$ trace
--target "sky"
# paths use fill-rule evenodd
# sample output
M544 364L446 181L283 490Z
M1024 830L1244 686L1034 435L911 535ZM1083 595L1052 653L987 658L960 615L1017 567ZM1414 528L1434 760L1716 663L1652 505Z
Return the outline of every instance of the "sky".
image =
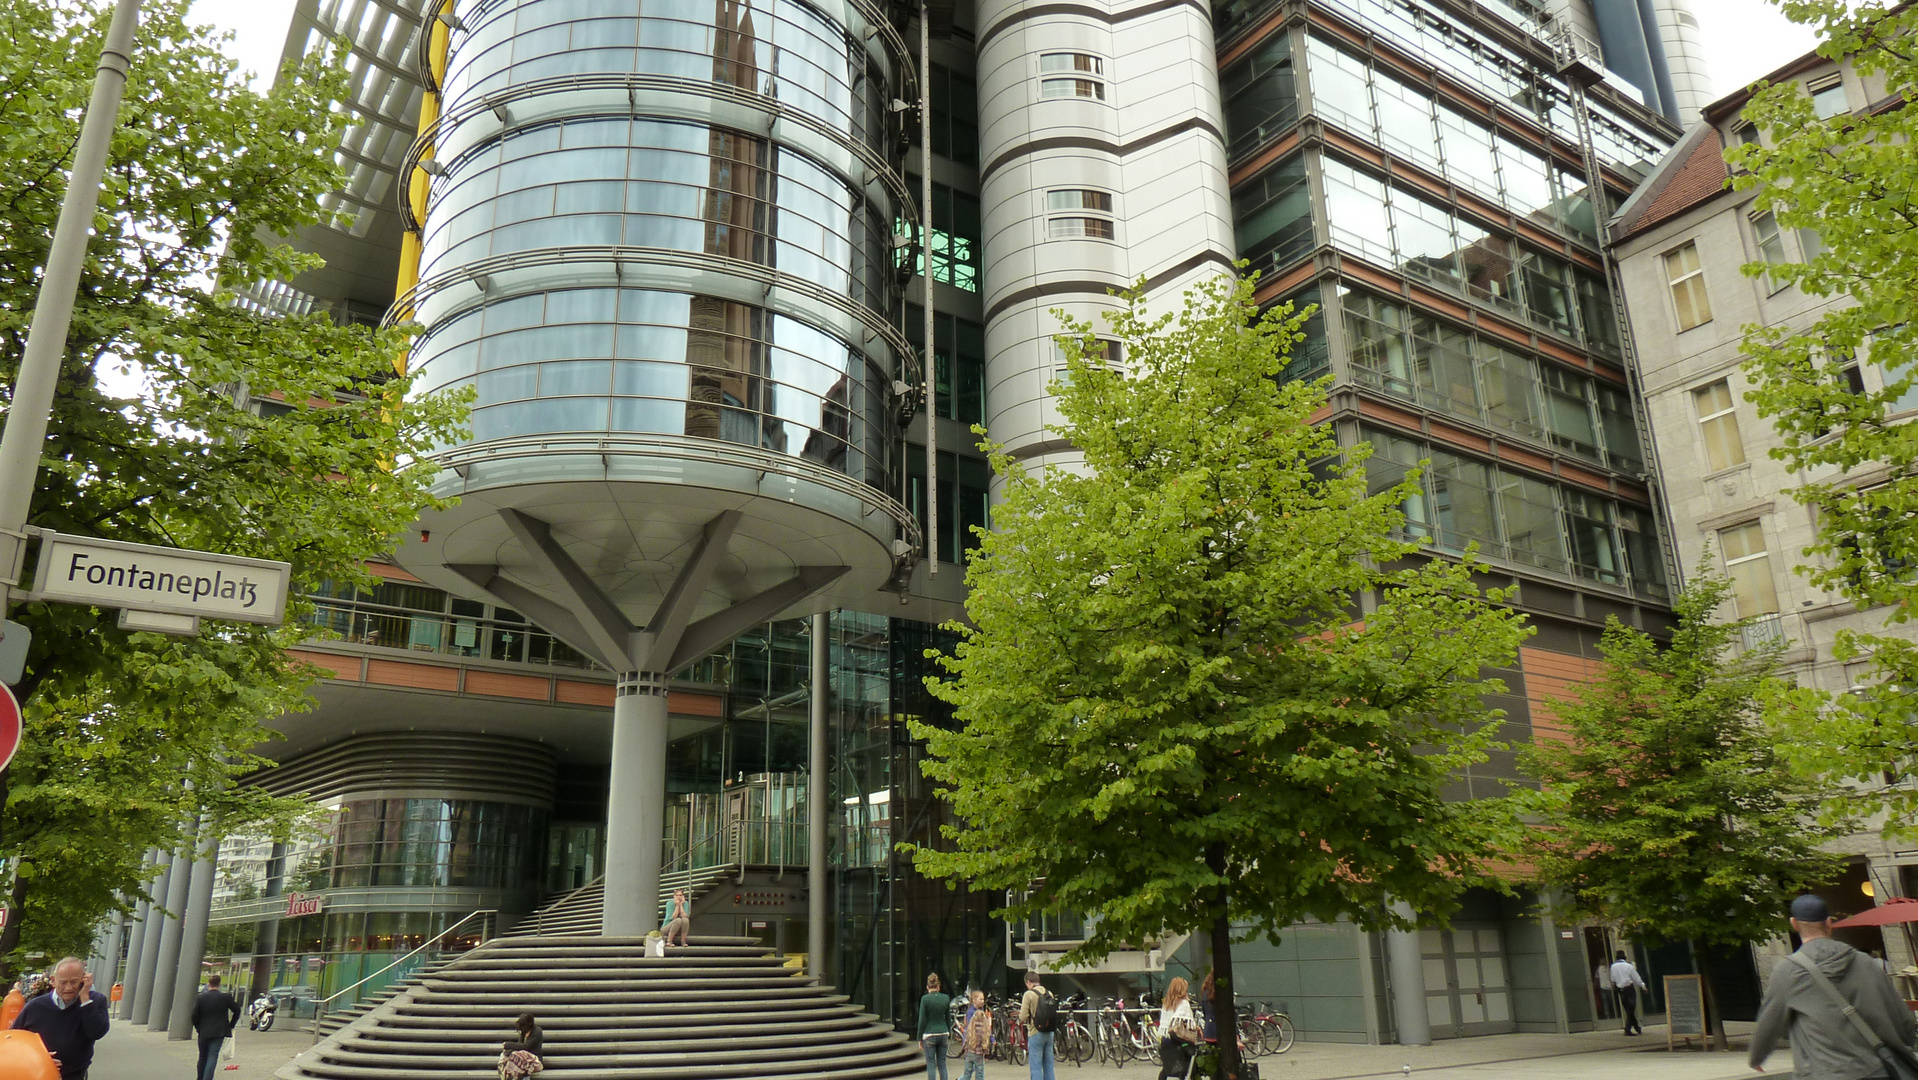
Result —
M1689 0L1699 21L1716 98L1737 90L1812 49L1817 42L1811 32L1784 19L1775 6L1762 0ZM195 18L237 34L230 48L245 68L268 78L276 68L295 0L195 0L192 11Z

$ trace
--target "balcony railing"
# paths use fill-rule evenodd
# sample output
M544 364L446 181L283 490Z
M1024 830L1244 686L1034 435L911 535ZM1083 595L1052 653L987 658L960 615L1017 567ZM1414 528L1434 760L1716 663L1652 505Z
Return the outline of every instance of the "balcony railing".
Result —
M317 598L317 607L302 619L307 625L348 642L448 656L591 669L598 666L536 626L527 623L417 611L356 600Z

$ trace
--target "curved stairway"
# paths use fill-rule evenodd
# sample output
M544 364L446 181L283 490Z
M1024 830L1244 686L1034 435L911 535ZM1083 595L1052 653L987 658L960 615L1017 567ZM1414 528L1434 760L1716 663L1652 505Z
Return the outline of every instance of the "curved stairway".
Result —
M919 1046L783 961L752 938L693 937L688 947L669 949L663 958L646 957L643 939L590 936L496 938L428 974L277 1071L281 1080L496 1080L499 1050L519 1012L533 1012L545 1033L545 1076L575 1080L727 1080L765 1077L798 1080L874 1080L915 1075L924 1065Z
M543 935L580 936L596 936L600 933L604 884L603 875L580 887L557 895L514 924L503 936L518 937ZM674 890L684 889L694 901L710 887L737 872L739 868L733 865L720 865L662 874L659 901L662 910Z

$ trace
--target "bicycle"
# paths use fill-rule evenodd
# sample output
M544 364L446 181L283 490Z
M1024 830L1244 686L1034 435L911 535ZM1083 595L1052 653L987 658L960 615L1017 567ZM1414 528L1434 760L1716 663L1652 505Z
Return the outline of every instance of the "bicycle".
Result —
M1057 1033L1055 1051L1058 1058L1069 1060L1082 1067L1094 1054L1094 1034L1091 1028L1080 1022L1078 1018L1088 1003L1088 998L1083 992L1061 999L1058 1012L1066 1018Z
M1260 1029L1258 1054L1262 1056L1286 1053L1297 1039L1294 1024L1284 1012L1273 1010L1269 1003L1254 1003L1250 1010L1250 1016L1241 1021L1243 1025L1248 1019Z

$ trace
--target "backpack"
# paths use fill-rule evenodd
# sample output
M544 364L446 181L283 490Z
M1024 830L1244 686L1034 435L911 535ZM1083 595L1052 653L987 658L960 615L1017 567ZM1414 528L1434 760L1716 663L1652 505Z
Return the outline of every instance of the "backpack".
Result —
M1059 1026L1058 998L1040 989L1034 1010L1033 1030L1043 1033L1055 1032Z

